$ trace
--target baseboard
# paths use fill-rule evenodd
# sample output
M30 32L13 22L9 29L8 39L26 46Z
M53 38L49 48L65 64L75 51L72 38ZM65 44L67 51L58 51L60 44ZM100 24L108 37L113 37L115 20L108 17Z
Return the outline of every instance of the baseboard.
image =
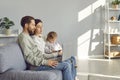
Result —
M94 55L90 56L87 57L91 58L93 57L100 58L104 57L104 55L103 55Z
M84 58L80 57L82 58L78 58L78 56L75 56L76 59L86 59L97 58L95 59L99 58L97 59L103 59L104 57L104 55L90 55L92 56L88 56Z

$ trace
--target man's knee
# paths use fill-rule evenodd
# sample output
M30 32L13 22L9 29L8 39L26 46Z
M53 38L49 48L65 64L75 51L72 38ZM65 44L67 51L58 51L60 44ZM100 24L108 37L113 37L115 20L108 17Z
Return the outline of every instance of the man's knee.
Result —
M67 62L62 63L64 64L64 68L67 69L71 69L71 64Z
M71 56L71 62L76 64L76 60L74 56Z
M73 56L71 56L71 59L75 61L76 61L75 57Z

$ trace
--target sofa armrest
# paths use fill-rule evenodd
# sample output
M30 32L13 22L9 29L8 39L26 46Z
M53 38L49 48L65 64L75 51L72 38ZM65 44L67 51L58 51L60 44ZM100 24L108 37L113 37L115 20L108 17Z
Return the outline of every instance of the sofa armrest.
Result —
M21 71L11 70L13 71L8 71L2 74L0 74L0 80L62 80L62 75L61 71L56 70L50 71Z

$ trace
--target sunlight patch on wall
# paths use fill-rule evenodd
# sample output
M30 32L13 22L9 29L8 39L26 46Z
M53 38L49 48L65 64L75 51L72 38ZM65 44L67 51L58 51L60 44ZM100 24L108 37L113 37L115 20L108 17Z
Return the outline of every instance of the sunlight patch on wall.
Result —
M90 44L91 30L89 30L89 31L79 37L78 38L77 42L78 40L78 52L77 50L78 56L77 54L79 60L80 59L84 59L88 58L88 53Z
M97 1L90 5L84 9L82 11L78 12L78 22L82 21L84 19L93 13L94 13L95 9L96 9L101 6L104 6L105 4L105 0L97 0Z
M82 21L84 19L90 15L91 15L91 5L89 6L78 13L78 22Z
M92 37L91 41L92 39L91 43L91 47L90 51L94 51L96 48L96 46L100 44L97 39L98 39L98 38L100 34L100 33L99 29L94 29L92 35Z
M92 52L93 52L97 49L95 48L101 43L99 41L100 33L99 29L92 29L94 30L90 30L85 33L79 37L78 38L77 43L78 41L77 47L78 45L77 53L78 53L77 57L78 55L78 59L87 59L89 57L89 53ZM94 55L95 54L91 55L94 56ZM90 51L91 52L89 52L89 51Z
M84 59L88 58L89 54L88 56L89 52L90 51L91 51L95 50L97 45L99 45L99 42L95 41L97 42L92 42L91 44L91 37L93 41L96 37L96 35L100 34L99 33L99 30L95 29L95 31L94 29L92 33L92 30L90 30L84 33L83 35L79 36L77 42L78 40L78 48L77 53L78 59ZM106 5L105 4L105 0L97 0L97 1L87 7L79 12L78 13L78 22L82 21L84 19L95 12L95 11L98 7Z

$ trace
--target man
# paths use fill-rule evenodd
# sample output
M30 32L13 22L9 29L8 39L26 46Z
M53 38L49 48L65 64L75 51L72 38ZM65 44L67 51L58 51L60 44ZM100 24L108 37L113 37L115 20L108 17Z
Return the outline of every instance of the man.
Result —
M30 36L32 34L34 34L35 26L35 21L33 17L29 16L24 16L21 20L21 26L23 27L23 31L22 32L18 37L18 41L20 45L23 52L24 57L27 63L31 65L29 66L34 66L34 69L37 70L61 70L63 75L63 80L74 80L73 74L71 68L71 64L67 62L63 62L59 63L56 61L49 59L60 55L62 55L62 53L61 52L57 52L52 54L43 54L37 47L34 43L34 42Z

